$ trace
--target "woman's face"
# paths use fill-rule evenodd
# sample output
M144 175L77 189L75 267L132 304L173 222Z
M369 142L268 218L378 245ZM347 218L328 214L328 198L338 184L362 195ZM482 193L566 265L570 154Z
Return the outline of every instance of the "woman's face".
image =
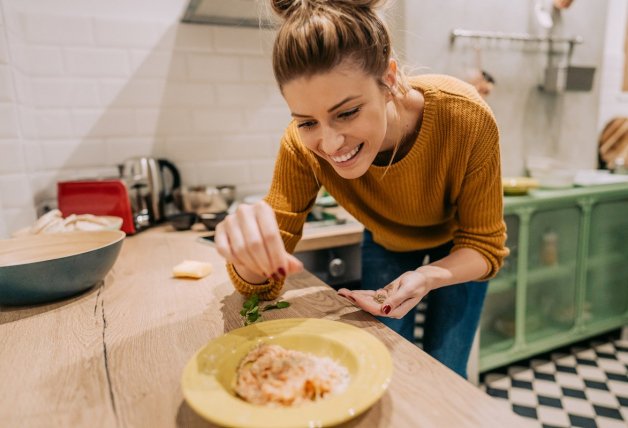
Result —
M283 85L283 95L297 124L301 139L307 148L331 164L337 173L343 178L350 179L362 176L373 162L378 152L392 149L387 137L388 111L388 103L393 97L371 76L365 74L361 69L347 65L340 65L329 72L295 79ZM382 77L386 86L394 83L394 74L389 71Z

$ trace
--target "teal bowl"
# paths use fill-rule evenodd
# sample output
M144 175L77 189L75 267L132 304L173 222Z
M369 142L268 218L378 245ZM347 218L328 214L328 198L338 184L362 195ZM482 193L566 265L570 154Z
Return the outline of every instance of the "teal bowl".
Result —
M65 298L87 290L103 280L114 264L120 252L125 234L120 231L95 231L93 232L73 232L37 235L4 240L0 240L0 305L25 305L40 304Z

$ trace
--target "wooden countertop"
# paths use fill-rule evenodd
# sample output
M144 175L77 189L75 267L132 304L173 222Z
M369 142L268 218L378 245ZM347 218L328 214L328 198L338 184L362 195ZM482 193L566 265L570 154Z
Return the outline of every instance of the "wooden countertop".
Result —
M95 426L110 427L203 427L214 426L199 417L183 400L180 381L183 368L194 352L212 339L243 325L239 313L243 300L229 282L222 260L212 246L201 243L194 232L178 233L163 226L125 239L120 257L104 282L81 295L61 302L33 307L0 307L0 426L39 427ZM300 317L328 318L359 326L379 338L391 352L394 363L394 375L388 391L369 411L343 426L360 427L407 427L524 426L527 422L509 411L508 407L480 391L367 314L355 308L310 273L303 273L288 279L282 298L292 302L290 308L264 313L265 319ZM202 280L184 280L171 278L172 267L184 259L208 260L214 265L215 272Z

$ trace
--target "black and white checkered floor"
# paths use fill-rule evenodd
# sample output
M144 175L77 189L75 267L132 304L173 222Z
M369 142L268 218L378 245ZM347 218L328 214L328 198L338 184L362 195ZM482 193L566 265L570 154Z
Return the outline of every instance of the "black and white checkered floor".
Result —
M493 373L485 375L481 387L489 394L521 416L538 421L539 427L594 427L605 428L628 427L628 341L610 340L602 343L593 340L587 347L573 347L570 353L553 353L548 360L530 360L528 367L517 366L508 368L506 374Z
M519 363L482 376L480 388L496 399L496 404L501 405L528 419L531 425L544 428L557 427L613 428L628 427L628 341L619 340L619 330L577 345ZM425 305L421 302L416 319L415 335L419 347L422 335Z

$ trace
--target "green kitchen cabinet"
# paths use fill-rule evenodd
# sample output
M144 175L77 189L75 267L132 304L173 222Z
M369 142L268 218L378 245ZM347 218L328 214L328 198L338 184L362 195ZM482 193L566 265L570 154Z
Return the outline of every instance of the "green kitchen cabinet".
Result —
M504 216L508 231L507 245L511 253L497 277L490 281L480 326L480 371L485 371L623 326L628 323L628 184L611 185L559 190L539 190L525 196L505 197Z

